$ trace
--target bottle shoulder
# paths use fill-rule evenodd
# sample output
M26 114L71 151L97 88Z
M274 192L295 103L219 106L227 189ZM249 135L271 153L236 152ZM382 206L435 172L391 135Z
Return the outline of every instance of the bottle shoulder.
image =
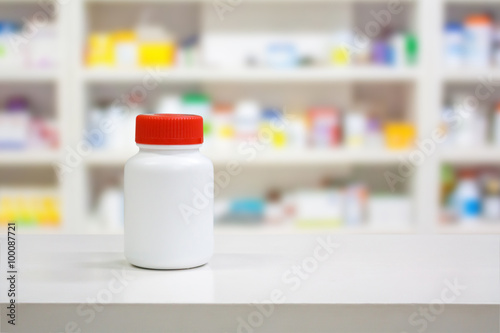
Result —
M139 152L127 160L125 165L125 169L130 168L144 167L145 168L153 168L160 167L163 169L177 169L181 167L204 167L213 169L212 161L200 152L184 153L178 153L166 154L146 152L139 151Z

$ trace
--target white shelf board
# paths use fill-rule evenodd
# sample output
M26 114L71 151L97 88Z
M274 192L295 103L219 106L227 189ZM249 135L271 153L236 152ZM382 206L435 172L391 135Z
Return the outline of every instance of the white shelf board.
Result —
M52 235L67 234L67 233L64 229L62 223L61 225L55 226L23 226L17 225L17 228L18 234L29 235Z
M35 4L41 2L38 0L0 0L0 4L11 4L26 3L30 4L31 3Z
M299 3L324 2L330 3L333 2L341 2L364 3L368 2L371 3L383 3L387 0L246 0L245 3ZM197 3L212 3L214 0L147 0L143 2L158 3L176 3L180 2ZM139 2L139 0L84 0L85 2L92 3L106 3L133 2ZM416 0L399 0L402 2L413 2ZM14 0L0 0L0 2L5 1L6 3ZM38 1L36 0L22 0L25 1ZM239 2L235 1L233 2L236 4ZM232 2L228 2L229 6Z
M417 70L412 68L368 67L342 67L336 68L328 67L326 68L310 68L286 70L258 69L172 69L168 68L158 69L153 71L144 69L131 70L109 69L90 69L82 70L82 77L88 82L93 83L110 82L114 83L119 82L140 82L152 72L163 82L181 82L204 81L212 82L225 81L259 82L263 81L276 82L306 81L318 82L355 81L368 82L372 81L377 82L410 81L417 79Z
M215 164L220 164L225 163L233 159L240 160L247 164L276 165L287 165L291 164L298 165L342 164L390 164L399 162L399 158L407 156L408 151L391 151L383 149L362 149L331 148L327 149L306 149L302 150L282 149L284 150L271 149L261 152L257 152L256 159L249 161L245 161L244 158L237 155L231 156L219 154L213 151L207 151L206 155L212 159Z
M246 225L242 224L238 225L235 223L230 224L216 224L214 229L216 234L227 235L236 234L241 234L250 235L254 234L259 235L275 235L302 234L315 234L319 233L326 234L409 234L416 233L416 228L412 227L407 223L400 227L383 228L373 227L368 224L357 226L345 226L333 228L299 228L292 225L267 225L257 224L253 225L249 224Z
M392 151L381 149L348 149L342 148L332 149L286 150L271 149L257 153L255 158L251 160L246 160L244 156L226 154L222 154L213 149L203 151L203 153L213 161L217 166L235 160L247 165L309 165L332 164L388 164L399 163L400 159L408 156L409 151ZM86 162L90 165L95 166L118 166L123 165L129 158L135 154L135 151L125 152L118 152L96 151L86 158Z
M453 147L445 147L441 153L441 158L442 162L449 163L467 165L471 165L483 163L500 163L500 147L478 147L474 148L470 147L465 148Z
M467 223L462 223L458 222L453 224L447 225L442 224L438 225L437 232L444 234L500 234L500 221L483 221L479 220L479 221Z
M57 161L60 156L59 151L53 151L49 150L45 151L28 151L0 151L0 166L51 166L53 162Z
M496 67L492 67L490 68L481 69L465 68L447 69L444 71L443 78L445 82L450 83L480 83L482 79L484 81L491 78L492 80L496 81L500 80L500 68Z
M418 230L407 223L400 227L381 228L368 225L355 226L351 227L346 226L333 228L299 228L292 225L276 225L248 224L240 223L239 225L235 223L216 223L214 229L215 234L222 235L286 235L315 234L319 233L326 234L337 234L341 235L356 234L415 234ZM96 234L119 235L123 235L123 228L110 229L94 225L81 230L83 234ZM59 234L64 233L63 228L52 229L54 234ZM33 228L31 232L25 233L38 233L37 228ZM40 228L42 234L50 232L44 232L44 228Z
M453 3L466 4L473 5L487 3L485 4L491 3L498 4L498 0L442 0L443 2L448 3Z
M47 82L56 81L58 78L58 71L55 69L26 69L22 68L16 69L10 69L0 68L0 81L18 81L25 82L23 81L36 82Z

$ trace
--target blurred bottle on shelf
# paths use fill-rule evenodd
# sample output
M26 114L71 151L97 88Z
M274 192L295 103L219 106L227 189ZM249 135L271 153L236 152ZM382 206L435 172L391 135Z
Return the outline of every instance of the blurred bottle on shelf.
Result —
M192 68L197 66L201 63L200 56L200 52L198 44L199 44L199 38L196 34L184 39L180 43L177 52L176 64L180 67L187 68Z
M457 145L462 146L484 146L486 143L487 135L487 123L486 114L484 111L483 107L478 105L473 109L469 111L470 116L462 122L461 126L458 126L456 132L454 136ZM464 107L463 102L466 98L460 98L459 101L455 103L455 111L458 115L459 110ZM467 106L468 108L472 108L471 106Z
M483 181L483 198L482 202L483 212L484 218L488 221L500 221L500 180L497 173L491 173L485 175Z
M344 124L343 128L344 136L344 143L346 147L351 148L359 148L365 146L366 132L368 128L367 123L367 119L366 114L361 111L348 112L344 117Z
M394 33L390 38L389 43L392 50L391 54L392 54L390 63L396 67L401 67L406 65L409 63L408 58L406 46L406 38L405 34L401 33Z
M235 132L237 140L241 141L248 140L255 140L257 139L260 120L261 114L261 108L258 102L253 100L242 100L237 103L235 107L235 113L234 117L235 125Z
M285 222L286 212L285 207L283 203L282 193L277 190L270 190L266 196L266 202L264 208L264 223L277 225L278 224L282 224Z
M49 23L37 28L36 33L30 38L29 43L23 42L19 35L23 30L23 25L21 22L0 20L0 68L28 68L43 69L55 67L58 61L57 42L57 30L54 23Z
M260 126L260 130L261 136L270 145L275 148L284 148L287 144L287 135L280 110L273 108L268 108L263 110L262 115Z
M139 61L139 46L137 37L135 31L125 30L123 31L118 31L113 34L112 38L114 42L114 48L113 52L115 56L115 63L117 67L132 67L136 65Z
M442 131L444 139L443 144L445 146L451 146L455 144L455 140L454 135L455 137L454 122L454 111L453 107L449 105L445 105L441 111L440 118L439 129Z
M308 111L311 133L311 142L314 147L334 147L339 145L341 140L341 124L340 114L337 109L329 107L314 107Z
M375 148L382 148L384 144L384 140L381 121L376 117L372 116L367 119L366 130L366 143L368 147Z
M331 64L335 66L342 66L349 65L354 60L352 54L354 51L352 47L354 45L353 34L348 30L342 30L334 33L332 37L331 46L331 55L330 53Z
M131 105L139 105L134 108L125 108L115 103L111 103L104 100L96 103L89 112L87 122L87 130L84 134L85 139L95 148L105 150L124 151L128 151L135 148L135 119L137 115L145 112L140 105L139 101L130 100ZM106 124L106 130L103 130L103 124Z
M28 60L28 67L33 68L52 68L57 66L59 52L56 51L58 46L57 41L57 29L56 25L52 23L39 28L39 30L27 46L29 50L27 52L25 56Z
M500 222L500 178L498 170L496 168L481 166L473 168L457 169L447 165L442 168L441 187L441 201L443 213L442 218L443 222L458 222L473 225L479 222Z
M210 99L207 95L200 93L187 93L182 96L182 106L183 112L181 113L187 114L200 115L203 119L203 125L205 140L212 136L213 127L211 119L212 109L212 103Z
M489 66L492 52L492 47L493 27L492 20L488 15L482 14L474 14L467 17L465 21L465 35L466 51L465 64L471 67L481 67L483 68Z
M488 140L488 114L484 105L480 104L474 105L466 104L468 95L464 93L459 93L452 97L452 103L444 106L441 115L441 127L445 132L446 136L446 144L453 146L470 147L478 147L485 146ZM467 118L460 118L464 108L468 114ZM494 126L490 126L491 130L495 131ZM492 124L496 121L493 119ZM494 132L492 137L495 137ZM460 123L456 120L458 119Z
M292 149L301 150L307 147L308 139L308 130L305 118L303 115L295 115L286 119L286 133L288 146Z
M267 67L277 69L286 69L298 67L300 59L295 45L291 42L284 40L281 41L276 41L272 42L267 46L266 53L266 63Z
M500 67L500 24L497 23L494 28L493 35L493 65L498 67L499 65Z
M406 32L405 37L406 60L406 61L409 66L412 66L417 65L418 61L419 48L418 39L416 35L412 33L407 33Z
M365 222L366 222L367 205L368 191L364 184L354 184L347 186L345 192L344 223L349 226L358 226Z
M96 209L96 213L100 224L102 226L107 230L112 231L118 231L123 229L124 222L124 218L123 214L124 210L124 201L123 190L119 188L111 187L106 189L100 194L97 205Z
M234 114L232 105L219 103L214 105L213 112L213 121L214 131L213 129L214 137L214 145L222 151L226 151L231 149L235 138L235 132L233 114Z
M464 64L465 54L465 41L464 30L462 24L458 22L450 22L446 24L445 28L443 41L444 45L444 62L448 67L457 68Z
M19 67L23 65L20 57L18 57L19 51L15 49L11 41L19 31L21 27L18 22L4 21L0 21L0 68Z
M181 96L177 95L166 95L161 97L159 101L155 110L155 113L176 114L180 114L183 113Z
M27 149L38 150L54 149L58 147L58 133L55 121L49 118L38 117L33 115L33 111L27 98L23 96L10 96L7 100L3 109L0 110L0 149L19 150L23 150Z
M452 167L448 165L444 165L441 169L440 175L441 177L440 202L443 208L441 220L444 222L452 222L455 218L455 213L453 209L453 205L452 201L453 197L453 192L456 186L456 178L455 171Z
M459 221L464 222L475 222L481 217L481 191L475 173L471 170L461 170L458 183L453 195L453 204L455 208L455 213Z
M444 37L443 50L445 66L453 68L459 68L462 66L473 68L486 68L492 65L500 66L500 27L496 25L493 19L490 15L482 13L474 13L466 16L462 22L452 21L447 23L444 28Z
M371 55L371 59L373 63L379 65L390 64L391 62L391 47L389 43L384 40L375 40L373 44L373 47Z
M15 96L9 99L6 103L5 108L1 114L0 112L0 148L5 149L23 149L27 148L28 142L30 122L30 111L28 108L28 104L26 98Z

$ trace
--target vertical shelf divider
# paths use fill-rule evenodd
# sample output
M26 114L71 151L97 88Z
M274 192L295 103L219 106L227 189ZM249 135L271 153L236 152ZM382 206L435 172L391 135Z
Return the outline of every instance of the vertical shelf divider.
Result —
M441 81L435 77L440 78L441 52L441 38L443 7L443 1L418 1L418 19L419 43L420 69L418 73L417 98L417 109L418 141L423 144L423 140L430 140L439 123L440 97ZM439 158L438 154L441 147L435 145L434 151L425 155L425 160L417 169L414 183L417 229L417 233L436 233L439 217ZM416 147L421 151L423 149Z

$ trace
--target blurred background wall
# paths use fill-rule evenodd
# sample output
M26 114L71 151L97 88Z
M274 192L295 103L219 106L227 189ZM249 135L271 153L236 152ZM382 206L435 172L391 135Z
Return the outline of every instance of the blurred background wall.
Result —
M120 233L123 229L123 165L137 150L134 141L135 115L143 113L190 113L204 116L205 143L202 151L215 163L215 223L218 232L292 232L327 231L354 233L500 233L500 4L494 1L452 0L420 1L348 0L174 0L138 1L91 0L29 1L0 0L0 225L15 220L25 232Z

